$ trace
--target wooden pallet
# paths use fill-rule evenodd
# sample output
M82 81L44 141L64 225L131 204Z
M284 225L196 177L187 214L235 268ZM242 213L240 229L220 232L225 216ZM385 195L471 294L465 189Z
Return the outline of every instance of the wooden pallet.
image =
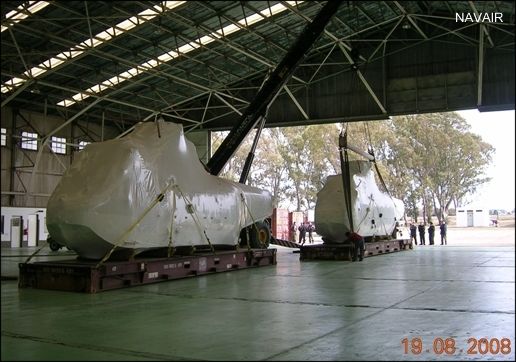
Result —
M97 267L97 261L87 261L76 259L57 261L19 263L19 288L26 288L45 289L91 293L165 281L169 280L243 269L276 264L276 249L251 249L240 251L226 251L185 256L176 256L169 258L153 258L137 259L130 261L108 261Z

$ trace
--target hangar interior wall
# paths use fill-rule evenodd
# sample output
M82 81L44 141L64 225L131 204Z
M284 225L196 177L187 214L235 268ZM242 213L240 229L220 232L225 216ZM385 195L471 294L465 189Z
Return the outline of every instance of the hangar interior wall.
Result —
M43 208L47 206L48 199L65 171L72 163L75 155L80 152L79 145L80 141L91 142L97 142L114 138L123 131L114 127L102 126L97 120L93 122L86 119L75 121L59 130L54 136L66 139L66 154L55 154L50 147L50 142L39 152L42 146L41 138L50 133L64 123L66 119L53 116L46 116L42 113L38 113L4 107L1 111L1 128L6 130L6 145L1 147L1 206L32 207ZM208 131L193 131L186 133L186 137L192 141L197 148L199 157L204 162L208 162L210 145ZM22 132L38 133L38 150L21 149Z
M1 206L38 207L45 207L49 197L64 172L73 161L74 156L79 152L79 142L97 142L103 137L107 139L115 137L120 132L113 127L104 127L103 132L101 125L85 120L74 122L64 127L54 134L54 136L66 139L65 154L58 154L52 151L50 141L46 146L42 146L42 137L49 134L65 122L65 119L53 116L46 116L42 113L38 113L4 107L1 111L1 128L6 130L6 145L1 147ZM38 137L36 150L21 148L22 132L36 133Z

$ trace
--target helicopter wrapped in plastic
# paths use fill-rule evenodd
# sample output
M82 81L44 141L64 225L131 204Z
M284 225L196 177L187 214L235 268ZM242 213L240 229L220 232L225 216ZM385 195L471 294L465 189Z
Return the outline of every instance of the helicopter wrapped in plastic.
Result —
M404 214L405 208L402 200L394 198L379 189L377 184L369 161L356 160L349 161L350 181L351 216L354 230L351 230L350 218L346 209L342 174L329 176L323 188L318 192L314 215L316 230L325 243L343 243L347 241L346 232L355 231L366 239L388 237L394 233Z
M212 175L206 171L199 159L194 145L186 138L181 125L160 121L136 124L134 131L122 138L89 144L78 154L73 163L63 176L50 198L47 209L47 228L52 238L58 243L78 253L79 257L98 260L116 248L118 252L136 253L151 249L171 247L222 246L235 246L242 242L243 235L251 235L254 246L258 246L256 239L267 245L271 233L261 222L272 214L272 198L269 192Z

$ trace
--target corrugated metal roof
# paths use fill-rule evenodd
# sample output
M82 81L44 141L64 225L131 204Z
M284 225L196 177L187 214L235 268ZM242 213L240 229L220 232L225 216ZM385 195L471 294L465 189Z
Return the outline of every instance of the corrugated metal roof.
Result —
M134 123L143 117L162 112L179 121L184 117L198 123L203 112L190 112L192 108L205 108L210 94L217 94L207 106L213 118L229 112L222 123L214 120L201 126L208 129L225 127L238 120L238 113L232 108L241 109L250 101L270 69L277 65L307 23L323 6L324 2L308 1L292 5L276 1L188 1L183 4L130 31L94 48L35 79L30 79L23 89L2 93L2 105L43 112L45 104L49 113L74 115L101 97L99 102L82 114L99 119L104 110L106 119ZM447 62L439 59L439 47L443 44L457 44L474 48L478 47L480 23L464 24L456 21L456 12L502 12L506 23L486 25L485 47L514 53L514 3L507 1L359 1L345 1L326 29L326 33L314 45L290 81L288 86L296 89L316 87L316 81L352 69L341 48L358 51L360 65L366 67L385 58L391 61L384 47L385 43L398 51L425 43L435 44L434 51L419 53L434 57L426 60L438 67ZM26 70L145 10L161 4L157 1L52 1L49 6L10 27L8 31L2 32L2 84L14 77L22 78ZM286 6L286 10L262 20L248 27L240 25L239 30L171 60L74 105L66 109L55 104L103 81L211 33L278 4ZM5 14L24 3L19 1L1 1L2 25L9 25ZM330 51L335 44L336 51Z

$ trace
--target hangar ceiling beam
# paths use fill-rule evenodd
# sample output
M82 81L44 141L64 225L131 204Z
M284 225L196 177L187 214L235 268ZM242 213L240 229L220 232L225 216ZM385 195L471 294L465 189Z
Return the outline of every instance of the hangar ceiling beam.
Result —
M243 49L240 49L240 45L237 46L230 40L219 38L217 38L216 41L222 43L227 46L238 52L250 57L255 60L265 65L270 68L274 68L274 63L270 60L263 56L243 47ZM248 27L244 27L236 21L226 16L222 15L221 17L230 22L241 29L247 30L251 34L253 34L261 38L264 42L269 43L269 41L259 34ZM306 82L298 77L295 76L291 77L301 83L306 84ZM200 2L201 5L205 7L214 11L214 9L204 2ZM201 25L195 25L202 29L210 32L213 31ZM288 51L280 47L281 50L284 54ZM284 3L281 3L288 8L291 5ZM272 45L276 46L276 44L272 41ZM174 16L179 16L178 14L174 14Z
M184 103L186 103L206 95L207 94L209 94L209 92L204 92L199 94L188 99L186 99L169 106L166 108L157 112L150 113L150 114L145 117L141 122L145 122L156 115L156 114L160 114L167 115L167 114L163 112L168 109L174 110L176 107ZM128 129L123 132L114 138L117 139L123 137L134 129L135 125L133 125ZM200 125L202 123L195 121L191 121L195 123L196 123L196 127Z
M181 56L194 62L199 63L206 67L210 70L214 69L222 73L226 73L232 77L239 79L242 79L239 75L232 73L227 70L219 68L213 65L199 60L194 57L184 53L181 53ZM175 34L168 29L153 22L149 22L148 25L152 27L156 28L160 31L168 34L176 39L176 48L180 48L177 45L177 38L179 38L185 42L185 44L190 43L192 40L184 37L179 34ZM136 34L130 34L134 37L144 42L150 46L156 46L162 50L162 51L167 52L171 50L159 44L155 44L144 37L140 36ZM203 50L208 52L212 52L220 56L224 56L224 54L221 54L214 49L213 49L202 44L200 46ZM131 14L125 11L114 6L113 8L129 16ZM242 63L232 57L226 57L237 64L243 65ZM166 13L165 16L175 14L173 15L178 15L175 13ZM209 80L199 76L199 78L209 81ZM151 56L146 54L144 55ZM179 51L175 50L179 53Z
M251 29L251 27L247 24L247 20L245 26L241 24L227 16L223 15L221 17L227 20L241 29L246 31L251 34L258 37L265 43L270 46L275 48L283 54L287 53L288 50L276 43L272 42L268 39L256 31ZM243 19L247 19L248 14L246 14L244 7L244 2L239 2L242 10ZM201 4L206 7L213 11L214 9L207 4L203 2ZM253 10L256 15L259 11Z
M427 23L446 32L440 35L441 36L445 35L449 33L454 35L473 46L476 46L476 39L470 37L466 35L461 33L460 30L462 30L471 26L476 25L473 23L467 24L466 26L462 27L459 29L452 29L445 27L430 20L426 19L429 16L418 16L420 15L416 16L423 22ZM433 37L429 40L437 38ZM448 19L449 21L449 18L445 18Z
M382 112L382 113L387 114L387 111L380 100L377 96L360 70L354 59L351 57L345 47L351 48L340 39L339 39L325 28L324 32L328 37L337 43L340 49L351 65L371 96ZM289 7L289 9L293 11L307 21L311 20L306 16L301 14ZM304 116L308 117L305 112L303 114ZM362 57L361 53L358 57Z
M386 56L388 56L405 51L406 50L417 46L422 44L439 38L448 35L447 33L442 33L431 37L425 40L425 39L419 41L401 48L391 51L373 59L373 62ZM470 23L458 29L459 31L468 28L476 26L476 24L474 23ZM475 49L479 45L475 44L471 44Z
M128 66L135 66L135 63L130 62L123 58L118 57L109 53L104 52L97 49L93 49L91 51L101 58L110 61L114 60L121 64L125 64ZM159 72L154 70L147 71L152 74L150 75L155 75L164 79L167 77L172 78L193 87L198 85L195 82L187 81L182 78L176 77L169 74ZM63 40L50 34L44 35L52 39L52 41L60 45L70 46L70 43ZM39 35L43 35L43 33L33 28L26 28L28 34L35 33ZM141 80L130 79L128 83L131 83L128 87L137 83L142 83ZM55 72L62 75L65 74L58 68ZM130 93L131 97L134 97L134 93ZM20 28L24 27L24 25L17 26ZM120 88L125 91L125 86ZM79 65L82 66L79 62L74 62ZM148 80L148 76L145 80ZM204 87L202 90L206 90Z
M388 40L392 34L398 27L400 25L404 18L402 17L400 17L398 21L389 32L385 37L378 45L372 53L368 58L368 62L370 62L379 49L383 46L385 52L385 48Z
M311 20L309 17L303 14L297 9L286 2L282 2L289 10L297 15L305 21L310 22ZM344 39L340 39L335 36L330 32L328 30L324 30L324 33L331 38L334 42L338 42L348 50L353 48L345 42ZM347 24L343 22L337 17L333 19L340 24L348 28L352 33L349 37L356 34L356 31ZM327 46L327 45L321 47L313 48L317 51ZM361 54L360 56L361 60L368 61Z
M8 28L9 33L12 39L18 54L23 65L26 71L29 71L29 69L21 51L14 35L11 29L12 28Z
M267 21L271 26L279 28L279 29L287 35L287 39L290 34L294 39L296 39L298 35L290 31L283 26L274 21L273 22L271 18L266 18L265 21ZM258 10L247 2L242 2L242 3L245 7L249 8L254 11ZM290 4L286 3L281 3L287 8L289 7L287 6L286 5L292 6ZM285 55L288 51L284 49L283 54L281 55ZM312 49L316 52L320 52L318 50ZM253 32L258 33L256 30Z
M79 93L74 96L74 98L78 96L80 96L81 100L83 100L83 97L86 98L90 95L88 91L88 93L86 93L82 92L84 93ZM65 100L64 102L72 103L72 104L76 102L73 100ZM215 88L212 87L210 90L214 90ZM145 70L148 71L150 70Z
M482 106L482 96L483 76L484 54L484 24L480 24L479 34L478 57L478 72L477 79L478 77L477 84L477 106Z
M346 48L346 46L349 48L345 43L330 32L325 29L324 32L328 37L338 44L339 47L345 56L368 91L376 103L384 114L388 113L387 112L381 101L380 101L367 81L363 75L355 61L349 54ZM302 17L305 21L310 21L310 19L304 15L299 13L290 7L289 9Z
M119 104L149 112L153 114L161 113L169 117L174 118L188 122L193 123L199 123L196 121L183 117L167 113L140 105L135 104L112 98L108 96L102 96L95 94L91 96L101 100L105 100L114 103ZM61 86L55 84L40 80L38 80L38 83L46 86L67 91L73 92L78 90L69 87Z
M265 116L266 109L270 106L271 102L290 78L299 63L322 33L328 23L335 14L340 6L342 1L329 1L315 17L313 21L304 27L304 29L291 47L288 52L265 82L251 103L211 158L207 164L207 168L211 174L216 175L220 173L227 162L238 148L251 129L255 127L261 117Z
M44 136L42 138L42 143L44 143L48 141L48 139L66 126L71 123L89 109L94 106L98 103L105 99L99 98L94 101L86 106L67 120L62 124L54 129Z
M480 27L482 32L484 32L492 48L493 46L494 48L494 43L491 37L487 28L484 23L480 23ZM472 9L477 17L480 18L480 17L479 13L474 4L472 1L468 1L469 4Z
M318 66L317 68L312 75L309 80L308 83L311 83L319 71L326 62L328 58L332 53L337 45L337 43L334 43L330 50L329 50L327 54L323 60Z
M159 77L167 77L172 78L177 81L195 88L200 89L206 91L211 91L216 89L211 88L203 86L199 84L173 75L151 69L146 72ZM107 60L113 60L113 59L122 64L125 64L129 66L137 66L132 62L130 62L123 58L121 58L112 54L104 52L94 48L90 51L94 53ZM63 41L61 38L53 36L52 34L45 34L45 36L52 38L52 40L62 45L67 46L71 46L71 43ZM32 32L42 35L44 35L39 31L31 27L26 27L24 26L29 33ZM172 65L165 63L164 64L171 69L175 69ZM86 36L88 35L81 32L77 32L79 35L88 37ZM51 23L50 21L42 19L46 22ZM134 80L132 79L129 81L134 82ZM120 88L125 90L125 87ZM130 32L127 34L131 34Z
M404 7L397 1L393 1L396 6L403 14L414 27L420 34L424 39L428 39L428 37L418 25L415 21L410 14L408 14Z
M214 94L216 97L230 108L234 110L237 114L242 115L242 113L236 108L231 104L225 100L225 99L216 92L214 92Z
M86 54L88 49L104 44L134 28L152 19L157 16L163 11L169 11L178 6L182 5L183 2L168 3L166 6L154 6L113 26L97 21L96 22L104 25L106 30L99 33L93 36L87 3L85 3L86 19L89 31L89 36L84 34L85 41L73 45L67 50L47 59L41 63L25 71L22 75L25 78L15 77L4 83L2 90L2 94L19 86L29 78L38 78L49 72L66 64L72 61L76 58L81 57ZM62 9L76 15L80 18L82 14L69 8L54 2L55 7ZM52 24L52 21L44 20L48 24ZM143 12L147 15L142 18Z
M34 80L30 80L26 82L22 85L22 86L18 88L4 100L1 104L1 108L3 108L5 106L13 99L23 91L30 85L32 85L33 81Z
M366 79L365 78L360 70L358 66L344 47L339 44L339 46L341 50L344 54L350 63L358 76L380 109L381 109L382 113L387 114L387 111L381 102L378 98Z
M402 17L400 14L398 17L392 18L386 20L355 32L338 38L339 43L340 42L344 42L346 40L350 38L355 37L363 33L365 33L375 28L377 28L397 20L401 17ZM323 49L331 45L329 44L325 44L315 48L319 50ZM344 43L342 44L347 48L351 49L351 47ZM362 60L367 61L367 59L363 58L361 58ZM341 23L343 23L337 19L337 22ZM298 15L302 16L304 15L300 14Z
M305 119L309 119L309 117L297 100L293 93L290 90L287 85L283 85L285 86L283 87L294 103L301 113Z
M204 123L204 121L209 104L212 96L213 92L210 92L207 99L206 104L204 108L204 111L202 116L201 119L200 123Z

